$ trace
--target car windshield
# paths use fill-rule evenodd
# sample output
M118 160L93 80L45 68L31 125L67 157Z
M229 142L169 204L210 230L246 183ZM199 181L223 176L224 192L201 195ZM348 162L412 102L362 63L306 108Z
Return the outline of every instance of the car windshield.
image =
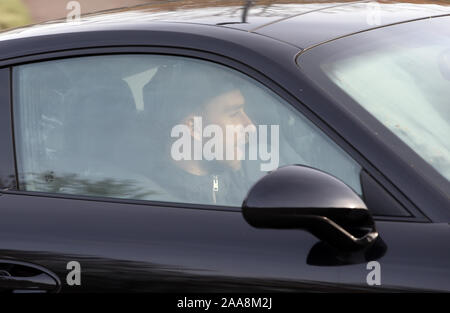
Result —
M450 26L450 18L435 18L434 20L401 24L400 31L389 32L389 26L383 33L383 37L376 40L366 40L361 44L347 44L345 48L332 57L322 61L320 67L329 79L363 107L396 135L447 179L450 180ZM378 32L374 30L366 33Z

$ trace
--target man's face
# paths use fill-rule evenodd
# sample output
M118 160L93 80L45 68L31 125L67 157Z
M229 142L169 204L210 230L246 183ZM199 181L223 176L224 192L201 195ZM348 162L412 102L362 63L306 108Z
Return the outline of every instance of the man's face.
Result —
M222 128L222 130L224 137L224 152L227 150L226 141L232 139L226 137L227 132L226 131L227 126L241 126L243 129L249 126L255 126L245 111L245 100L241 92L237 89L232 91L219 95L208 102L205 106L204 114L205 126L209 124L217 125ZM234 144L227 149L234 149L234 156L233 160L227 160L224 156L224 162L235 170L239 169L241 167L241 163L237 156L245 156L245 146L239 145L239 141L248 143L248 136L241 132L235 135Z

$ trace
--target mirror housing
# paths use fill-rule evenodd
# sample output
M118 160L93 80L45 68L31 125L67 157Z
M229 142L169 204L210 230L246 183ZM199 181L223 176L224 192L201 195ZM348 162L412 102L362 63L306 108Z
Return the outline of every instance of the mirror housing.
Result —
M242 205L243 216L248 223L257 228L294 229L300 229L307 230L321 240L341 250L359 250L368 247L375 242L378 236L373 219L365 204L353 190L340 180L319 170L299 165L290 165L278 169L263 177L252 187Z

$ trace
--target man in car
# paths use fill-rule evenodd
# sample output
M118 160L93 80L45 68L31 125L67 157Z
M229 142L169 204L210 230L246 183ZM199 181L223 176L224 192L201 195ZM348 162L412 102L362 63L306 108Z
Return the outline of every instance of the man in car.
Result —
M215 65L208 65L198 62L188 60L173 64L159 67L157 73L144 89L144 100L147 112L143 120L147 128L151 128L152 135L148 142L152 148L152 159L157 159L145 175L161 187L159 200L203 204L231 205L240 206L249 188L247 168L242 161L245 157L245 146L248 142L249 133L256 129L245 109L245 98L240 89L245 82ZM212 136L223 136L212 149L208 150L208 140ZM236 127L237 132L227 134L227 127ZM157 120L150 115L153 110L158 112ZM209 128L213 127L217 132L205 134ZM209 158L204 149L212 152L213 156ZM188 134L189 138L180 138ZM179 144L184 140L185 145Z

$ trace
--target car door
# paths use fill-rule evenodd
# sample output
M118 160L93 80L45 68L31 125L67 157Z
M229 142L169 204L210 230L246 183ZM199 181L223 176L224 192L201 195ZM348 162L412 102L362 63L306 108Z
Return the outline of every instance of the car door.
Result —
M408 282L402 275L396 276L405 248L413 233L424 234L423 245L429 247L429 240L448 231L442 224L440 228L394 222L376 222L386 247L362 260L341 264L314 248L320 241L304 230L253 229L242 217L240 205L251 185L269 171L286 164L303 164L323 170L342 180L361 196L369 197L390 201L395 213L397 203L355 160L280 96L237 69L189 56L129 54L84 56L18 65L1 71L3 86L7 92L2 93L2 125L3 129L2 176L7 177L0 200L0 263L3 276L2 287L4 291L59 291L63 292L132 291L264 291L271 290L324 291L367 287L367 261L390 259L386 275L395 277L385 287L418 288L423 282L420 277ZM261 140L253 142L257 148L253 159L239 159L236 144L224 145L224 157L228 148L236 154L229 160L216 157L221 145L200 154L204 159L196 159L199 131L209 131L209 135L199 137L207 141L229 125L256 126L249 128L242 146L253 147L250 138L256 133ZM422 262L416 246L408 256ZM421 275L430 271L428 264L421 264ZM191 149L192 160L182 153ZM200 167L196 161L213 162ZM440 275L449 269L442 264ZM180 160L190 162L179 165Z
M5 290L36 289L70 291L171 291L175 290L208 291L254 291L275 288L308 290L322 287L323 282L332 283L337 281L337 271L332 268L312 270L307 268L305 261L310 245L316 241L312 235L303 232L255 230L245 222L236 203L214 205L200 197L182 197L183 189L193 183L172 175L170 166L164 166L158 156L164 147L146 139L152 136L159 140L157 120L174 111L159 105L175 105L167 102L167 91L174 92L172 80L176 78L164 72L168 66L185 80L196 73L191 70L207 62L187 58L147 55L103 55L32 63L12 68L14 131L17 154L18 188L12 187L1 196L2 219L1 224L1 257L5 272L23 283L2 284ZM203 67L205 71L227 71L212 63ZM151 171L140 167L135 159L140 159ZM57 286L49 282L48 276L58 278ZM146 97L144 87L149 79L151 83ZM10 107L5 100L2 109L8 111ZM159 129L166 139L171 135ZM156 165L164 176L154 172ZM153 78L155 67L161 72ZM212 189L203 192L209 196Z

